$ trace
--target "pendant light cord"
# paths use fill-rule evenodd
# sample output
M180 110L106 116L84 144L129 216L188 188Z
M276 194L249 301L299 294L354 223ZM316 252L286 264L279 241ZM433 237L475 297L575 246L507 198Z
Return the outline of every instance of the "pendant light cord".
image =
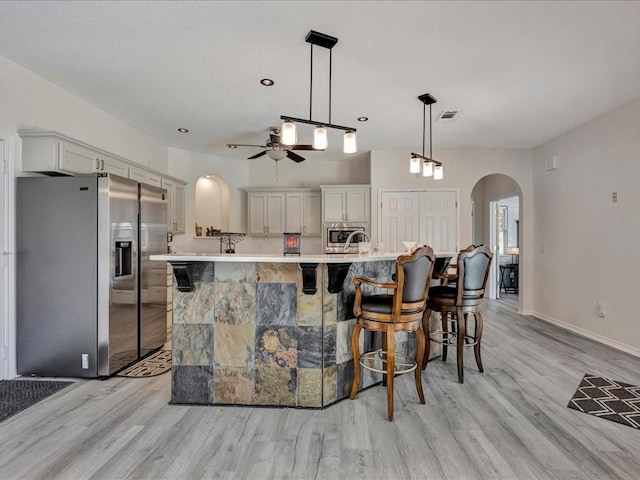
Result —
M423 139L422 146L422 155L424 158L425 154L425 141L426 121L426 104L423 103L423 136L422 141Z
M330 56L329 73L329 124L331 124L331 116L332 94L332 49L330 49L329 52Z
M429 158L432 159L433 159L432 150L432 104L429 104L430 110L430 154Z
M313 44L311 44L310 65L310 91L309 112L309 120L311 121L313 117L312 116L312 100L313 78Z

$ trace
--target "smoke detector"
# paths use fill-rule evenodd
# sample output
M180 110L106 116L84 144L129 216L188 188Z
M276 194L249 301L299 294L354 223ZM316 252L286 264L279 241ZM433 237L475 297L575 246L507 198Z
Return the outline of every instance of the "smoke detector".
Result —
M460 109L456 109L454 110L443 110L439 115L436 120L437 121L445 121L452 120L460 111Z

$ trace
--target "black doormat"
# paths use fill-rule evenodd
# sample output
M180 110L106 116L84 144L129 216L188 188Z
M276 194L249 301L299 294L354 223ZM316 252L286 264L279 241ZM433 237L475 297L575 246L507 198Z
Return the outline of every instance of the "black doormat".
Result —
M75 382L34 380L4 380L0 382L0 422L16 414Z
M171 369L172 361L171 350L159 350L131 366L117 373L116 376L129 377L134 377L138 378L143 377L150 377L159 375L165 373Z
M640 387L592 375L586 374L567 407L589 414L635 428L640 430Z

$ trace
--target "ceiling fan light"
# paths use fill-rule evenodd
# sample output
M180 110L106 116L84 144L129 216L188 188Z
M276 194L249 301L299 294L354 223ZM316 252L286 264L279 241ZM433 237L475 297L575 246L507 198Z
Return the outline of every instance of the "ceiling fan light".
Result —
M434 173L434 166L433 162L426 160L423 162L422 175L424 177L431 177Z
M267 150L267 155L273 160L278 161L284 159L287 155L287 151L285 150L269 150L268 152Z
M420 173L421 163L420 158L412 156L410 159L410 173L415 174Z
M439 180L443 179L443 165L436 165L434 169L433 174L435 180Z
M282 124L281 133L281 142L285 145L293 145L297 142L297 137L296 126L294 122L287 120Z
M317 126L314 131L313 144L313 148L319 150L323 150L327 148L328 144L327 129L321 126Z
M356 134L348 130L344 135L343 152L348 154L349 153L357 153L357 145Z

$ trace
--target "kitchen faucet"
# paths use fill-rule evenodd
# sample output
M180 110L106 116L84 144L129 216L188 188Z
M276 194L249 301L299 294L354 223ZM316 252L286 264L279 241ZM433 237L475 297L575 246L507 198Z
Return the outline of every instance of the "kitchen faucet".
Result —
M345 240L344 251L347 252L348 250L349 245L354 236L359 235L363 235L366 239L366 241L370 241L370 237L363 231L357 230L352 232L351 232Z

